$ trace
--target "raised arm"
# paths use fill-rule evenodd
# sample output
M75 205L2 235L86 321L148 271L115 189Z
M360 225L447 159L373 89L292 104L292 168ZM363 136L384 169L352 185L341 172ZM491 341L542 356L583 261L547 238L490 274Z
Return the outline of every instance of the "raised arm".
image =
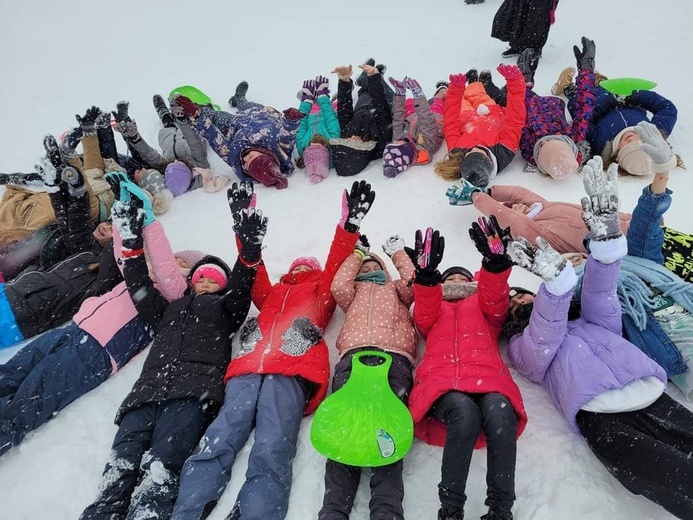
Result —
M507 92L507 99L503 123L500 133L499 139L499 143L514 152L518 149L523 128L525 124L526 115L525 96L525 83L523 74L517 66L513 65L499 65L498 72L506 78Z
M338 120L342 134L353 117L353 102L352 95L353 83L351 79L352 69L352 65L347 66L337 66L332 72L338 74L338 84L337 99L338 103L337 112Z
M396 281L397 292L400 300L408 307L414 302L414 292L412 282L415 276L415 268L411 259L405 250L405 242L403 238L398 235L391 235L385 242L382 247L384 252L390 257L394 265L400 276L400 279Z
M450 82L447 94L445 98L444 105L443 131L448 151L450 151L455 148L459 139L464 132L460 124L460 112L466 86L466 76L463 74L452 74L449 76Z
M356 250L352 254L347 257L338 270L333 280L331 287L331 293L337 304L342 311L347 312L352 302L355 295L355 279L362 264L363 254Z
M670 135L677 121L677 116L678 112L676 106L669 100L653 91L639 90L634 92L625 100L629 104L640 107L652 113L651 123L664 133L666 138Z

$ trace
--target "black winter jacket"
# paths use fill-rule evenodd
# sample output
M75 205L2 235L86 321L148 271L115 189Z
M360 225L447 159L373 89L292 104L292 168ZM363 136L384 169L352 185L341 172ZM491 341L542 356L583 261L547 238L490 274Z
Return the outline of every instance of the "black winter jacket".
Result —
M130 294L140 316L157 328L156 336L139 378L119 409L115 421L118 425L126 413L146 403L188 398L195 398L217 407L223 402L224 394L223 377L232 353L232 338L245 319L250 307L250 291L254 280L256 269L247 267L237 261L232 272L222 260L213 256L206 256L191 269L191 275L197 266L206 263L214 263L222 267L228 275L228 286L219 293L196 295L191 289L181 298L170 303L161 296L150 281L145 260L141 256L124 260L124 273Z

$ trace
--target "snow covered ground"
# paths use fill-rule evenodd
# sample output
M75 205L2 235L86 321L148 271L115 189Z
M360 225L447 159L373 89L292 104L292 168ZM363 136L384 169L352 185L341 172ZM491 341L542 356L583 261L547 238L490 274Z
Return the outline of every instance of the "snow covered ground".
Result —
M295 94L303 79L329 73L338 64L358 64L370 56L388 65L387 75L416 77L430 94L435 81L470 68L496 68L505 45L489 37L492 17L502 0L489 0L483 5L466 5L460 0L377 2L370 0L313 3L156 0L17 2L1 1L0 61L2 113L0 171L29 171L42 153L42 136L49 132L58 135L75 123L73 115L94 104L110 111L121 98L131 101L131 112L146 139L155 144L159 123L150 100L154 93L166 94L177 85L195 84L223 106L239 80L250 81L248 98L281 108L297 105ZM284 191L258 188L258 205L270 218L264 256L272 278L280 276L296 256L314 255L324 260L339 213L340 193L356 179L367 179L378 193L373 209L362 225L376 248L391 233L403 234L411 244L415 229L434 225L447 239L443 267L456 264L478 269L480 258L466 232L477 215L473 207L450 207L444 194L448 184L435 176L431 167L415 167L394 180L384 178L379 163L374 163L354 180L333 176L316 186L298 169ZM656 4L650 0L562 1L536 77L536 91L546 95L561 69L575 63L571 48L585 34L597 42L597 70L611 77L636 76L658 81L658 92L678 103L679 120L670 142L689 164L693 163L693 104L690 100L693 4L685 0L670 0ZM142 355L101 387L83 397L0 459L0 518L6 520L75 519L95 495L114 434L113 414L141 371ZM521 520L616 520L673 518L658 506L625 490L599 463L581 439L571 432L542 388L515 374L531 420L518 445L516 519ZM162 219L174 249L201 249L233 261L232 222L223 192L212 195L200 191L182 196ZM405 462L405 513L410 520L434 519L438 508L437 491L442 450L417 442ZM322 500L324 459L313 450L309 440L310 419L305 419L296 456L289 520L315 519ZM495 180L497 184L523 184L551 199L578 202L583 190L578 175L559 182L523 171L520 157ZM675 193L666 224L682 230L693 230L688 196L693 188L691 173L677 169L669 182ZM485 450L475 453L468 483L467 518L476 518L485 512ZM250 444L236 463L231 482L211 519L225 518L243 481ZM620 184L623 210L631 211L646 181L623 177ZM368 484L364 477L351 519L368 519ZM533 288L539 287L537 279L517 268L510 281ZM338 310L326 334L332 345L344 317ZM10 357L17 348L0 352L0 363ZM211 151L217 170L229 170ZM681 401L683 396L672 388L669 392Z

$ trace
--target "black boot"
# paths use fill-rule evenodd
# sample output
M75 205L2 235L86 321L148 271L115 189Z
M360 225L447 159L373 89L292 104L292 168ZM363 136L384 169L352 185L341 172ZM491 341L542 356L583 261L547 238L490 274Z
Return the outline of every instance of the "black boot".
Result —
M170 128L175 127L174 120L172 115L167 105L162 96L157 94L153 96L153 104L159 117L163 124L165 128Z
M503 59L504 58L509 58L517 56L522 52L522 49L516 49L512 47L507 48L502 54Z
M503 89L501 89L493 83L491 71L489 70L482 70L479 76L479 80L483 85L487 93L498 105L502 106L506 106L507 92Z
M50 163L57 169L62 167L63 162L58 144L54 136L49 134L44 137L43 144L46 151L47 157Z
M526 83L533 85L534 81L534 76L538 65L539 59L532 49L525 49L518 58L517 65L523 74Z
M509 511L501 511L493 509L489 509L488 513L482 516L479 520L513 520L513 514Z
M235 93L229 100L229 105L232 107L236 107L241 100L245 98L249 87L248 81L243 81L238 84L236 88Z
M438 512L438 520L464 520L464 513L463 509L459 509L455 511L451 511L445 507L441 507Z
M467 83L470 84L479 81L478 71L475 69L471 69L466 73Z

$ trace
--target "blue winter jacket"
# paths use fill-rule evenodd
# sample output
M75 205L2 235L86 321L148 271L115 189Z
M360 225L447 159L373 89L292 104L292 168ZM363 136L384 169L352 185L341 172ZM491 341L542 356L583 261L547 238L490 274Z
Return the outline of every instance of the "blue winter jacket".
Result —
M596 155L601 154L607 142L613 140L619 132L628 127L635 126L641 121L650 121L668 137L672 132L677 120L677 109L673 103L655 92L642 90L635 91L623 101L619 101L615 96L600 86L596 90L597 99L592 116L592 122L587 134L587 139L591 145L592 153ZM571 116L575 117L578 108L574 97L569 100L568 107ZM648 118L648 112L652 113L652 117Z

